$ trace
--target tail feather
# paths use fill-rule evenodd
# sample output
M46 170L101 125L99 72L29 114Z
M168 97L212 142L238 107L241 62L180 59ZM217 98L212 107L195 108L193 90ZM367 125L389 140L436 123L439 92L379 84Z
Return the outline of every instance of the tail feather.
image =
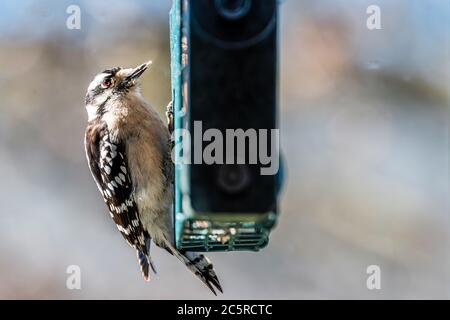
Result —
M147 236L145 240L147 251L148 249L148 253L146 254L147 258L147 259L154 274L157 274L156 268L154 263L151 257L150 253L151 245L151 241L152 243L150 236Z
M197 254L192 252L187 252L183 255L189 260L185 262L187 267L203 281L210 289L215 295L217 295L214 289L214 287L218 289L223 294L223 290L220 283L218 278L214 270L213 264L211 262L206 256Z
M150 266L149 261L147 257L143 251L137 251L137 255L138 259L141 269L145 281L150 281L150 277L149 268Z
M167 251L177 257L181 261L212 291L214 295L218 295L215 290L216 289L223 293L223 290L219 280L214 270L213 265L209 259L203 255L191 252L182 253L175 249L170 243L166 242L165 245Z
M149 273L150 267L153 272L152 273L157 274L156 268L150 256L146 254L142 251L137 251L137 255L138 259L141 269L145 281L150 281L150 271Z

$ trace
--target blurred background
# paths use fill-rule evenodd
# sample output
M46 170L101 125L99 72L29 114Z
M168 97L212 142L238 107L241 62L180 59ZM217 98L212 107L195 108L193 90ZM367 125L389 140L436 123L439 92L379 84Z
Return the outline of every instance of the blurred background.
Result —
M281 44L280 95L282 146L287 162L287 180L281 200L281 218L267 249L259 253L210 254L225 289L224 299L345 299L450 298L449 134L450 6L448 0L324 0L308 1L288 0L281 3L280 28ZM83 137L87 119L84 104L85 89L96 73L112 66L135 66L152 58L153 66L143 79L143 94L162 114L170 98L170 74L168 17L171 0L22 1L4 0L0 5L0 195L0 298L75 299L204 299L213 298L209 291L175 259L157 248L153 253L159 272L150 283L143 282L134 253L121 238L109 216L88 169L84 154ZM369 291L366 287L368 265L380 265L382 272L382 291ZM373 4L380 5L382 30L368 31L366 8ZM81 266L82 290L68 290L66 268L70 265ZM81 7L81 30L66 29L67 7L73 4Z

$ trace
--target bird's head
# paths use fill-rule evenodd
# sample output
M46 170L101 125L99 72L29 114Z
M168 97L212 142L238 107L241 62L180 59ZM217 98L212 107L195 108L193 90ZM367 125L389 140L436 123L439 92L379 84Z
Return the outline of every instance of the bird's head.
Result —
M105 106L105 105L109 100L120 97L125 97L130 94L135 94L138 92L139 86L138 80L141 76L148 68L152 62L150 61L135 68L130 68L126 69L118 67L106 70L96 75L88 87L85 100L86 106L90 115L94 113L99 114Z

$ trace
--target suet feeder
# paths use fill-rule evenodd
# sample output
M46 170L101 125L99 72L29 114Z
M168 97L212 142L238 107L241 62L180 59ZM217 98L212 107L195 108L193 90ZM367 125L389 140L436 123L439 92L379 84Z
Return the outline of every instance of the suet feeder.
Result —
M257 251L268 245L269 235L277 220L277 200L282 178L277 131L278 4L276 0L255 1L247 0L174 0L170 20L172 84L175 138L174 158L175 164L174 235L177 249L187 251ZM259 157L266 150L265 158L278 163L278 168ZM211 159L204 159L208 143L216 143L213 147L209 145ZM231 143L240 141L245 150ZM278 170L270 173L269 165Z

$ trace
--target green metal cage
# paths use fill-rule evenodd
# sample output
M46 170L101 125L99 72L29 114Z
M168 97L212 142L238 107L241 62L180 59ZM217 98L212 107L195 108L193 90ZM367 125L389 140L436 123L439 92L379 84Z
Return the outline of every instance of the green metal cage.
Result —
M193 209L190 202L188 183L189 175L189 168L185 165L175 164L174 234L176 247L180 250L201 252L212 251L257 251L265 247L269 241L269 235L277 220L277 212L231 214L223 213L197 212ZM189 27L182 22L189 20L189 13L185 7L189 5L189 0L174 0L170 15L171 59L172 88L174 115L174 130L183 128L184 122L186 100L183 96L183 84L186 80L187 58L187 38L189 34ZM179 153L175 151L175 162L179 163L177 158ZM282 173L280 173L278 179L281 186Z

